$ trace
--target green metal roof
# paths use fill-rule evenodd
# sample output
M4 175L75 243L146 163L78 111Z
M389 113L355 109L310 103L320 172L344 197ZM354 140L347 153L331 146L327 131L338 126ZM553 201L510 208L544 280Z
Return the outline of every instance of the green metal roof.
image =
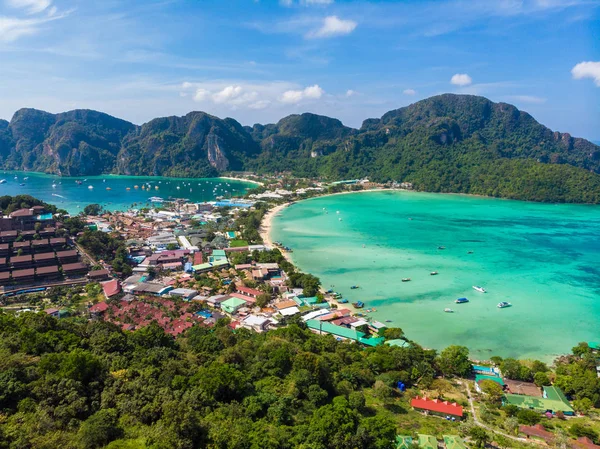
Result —
M244 300L234 297L231 298L221 303L221 307L232 308L247 304Z
M596 342L588 342L588 347L595 350L600 349L600 343Z
M552 386L545 386L543 387L544 395L547 399L553 400L560 401L570 406L569 402L565 395L564 394L558 387Z
M438 447L437 439L433 436L429 435L419 434L418 437L418 447L421 449L437 449Z
M226 256L226 254L225 250L220 250L216 249L212 251L212 256Z
M228 264L228 261L225 259L221 260L218 260L214 262L209 262L192 266L193 269L198 271L199 270L203 270L213 268L218 268L220 267Z
M387 344L391 346L405 347L409 346L409 343L406 341L402 339L395 339L391 340L387 340L386 343Z
M446 448L447 449L467 449L467 446L466 446L461 438L457 436L451 435L444 435L443 437Z
M411 436L407 436L397 435L396 438L396 445L395 449L412 449L413 447L412 442L413 440Z
M317 320L308 320L306 323L309 328L312 329L317 330L344 338L351 339L357 341L361 338L365 336L365 334L359 331L340 326L335 325L330 323Z
M478 382L482 380L490 380L495 382L502 386L506 385L505 384L503 380L499 377L495 376L483 375L477 374L475 377L475 381Z
M368 346L374 347L382 344L386 341L384 337L373 337L367 338L359 337L359 342Z

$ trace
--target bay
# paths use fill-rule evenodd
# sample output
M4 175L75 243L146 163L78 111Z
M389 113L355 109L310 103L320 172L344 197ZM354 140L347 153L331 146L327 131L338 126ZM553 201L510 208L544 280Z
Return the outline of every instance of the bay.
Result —
M0 177L7 182L0 184L0 196L24 194L30 195L73 213L78 213L88 204L96 203L101 205L107 210L126 210L132 207L144 207L151 206L150 198L154 196L162 198L184 198L194 202L212 201L219 197L229 197L242 194L247 190L257 185L253 183L222 178L175 178L147 176L143 177L135 176L109 175L81 177L61 177L54 175L31 172L13 171L3 171ZM141 188L149 184L150 188Z
M379 321L391 320L390 325L401 327L410 338L429 348L441 349L452 344L466 345L474 358L487 359L493 355L552 360L555 356L566 353L580 341L598 341L600 335L600 207L585 205L554 205L454 195L407 192L369 192L322 197L293 204L273 220L272 237L293 249L292 259L301 269L320 277L323 286L341 292L350 302L361 300L378 311L368 314ZM497 309L500 300L514 304L511 308ZM470 303L454 304L458 297L468 297ZM473 285L486 287L487 294L473 290ZM455 313L444 313L445 308L455 309ZM361 287L353 291L350 286L357 284ZM401 278L411 278L411 282L402 282ZM430 276L431 271L439 271L437 276Z

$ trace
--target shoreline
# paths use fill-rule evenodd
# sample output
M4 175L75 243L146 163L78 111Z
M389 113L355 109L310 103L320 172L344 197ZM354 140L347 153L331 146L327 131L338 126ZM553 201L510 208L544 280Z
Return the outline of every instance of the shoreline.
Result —
M250 183L255 184L260 186L264 186L264 183L262 183L258 181L252 180L245 178L239 178L228 176L218 176L220 177L214 179L225 179L230 180L241 181ZM204 179L208 179L210 178L206 178ZM197 178L200 179L202 178Z
M269 210L267 212L263 217L260 225L258 231L263 241L264 245L271 249L276 248L271 237L272 223L275 216L280 212L292 203L286 202L287 203L280 204ZM293 264L291 257L288 252L282 252L282 254L287 261Z

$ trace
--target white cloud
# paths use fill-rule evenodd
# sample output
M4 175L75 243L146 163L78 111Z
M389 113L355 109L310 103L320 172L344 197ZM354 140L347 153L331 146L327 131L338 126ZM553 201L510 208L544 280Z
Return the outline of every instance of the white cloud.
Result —
M306 5L329 5L334 3L334 0L301 0L301 4L302 3Z
M277 105L290 105L312 100L318 100L323 96L324 90L316 84L302 88L296 84L285 82L268 82L264 83L240 81L236 82L218 81L195 83L186 81L172 88L179 91L180 97L190 97L196 102L235 110L239 109L260 110Z
M51 17L23 19L11 17L6 17L0 16L0 42L12 42L22 37L35 34L39 31L39 27L44 24L51 21L60 19L66 16L67 14L55 15Z
M355 91L351 89L350 89L346 91L346 97L351 97L355 95L356 95L356 91Z
M306 38L325 38L349 34L354 31L357 26L357 21L342 19L336 16L329 16L324 18L320 27L307 33Z
M456 73L458 74L453 75L450 81L452 85L463 86L467 86L471 84L472 82L472 78L467 74L460 74Z
M52 0L6 0L6 4L10 7L18 9L25 9L28 14L36 14L42 12L52 5Z
M306 87L302 90L290 90L286 91L281 95L280 100L283 103L291 104L292 103L298 103L306 99L319 99L324 94L324 90L319 86L315 84L315 85Z
M279 4L286 7L291 7L293 4L293 0L279 0Z
M600 87L600 61L595 62L593 61L587 61L576 64L571 71L573 78L576 79L590 78L594 80L595 84Z
M416 91L413 89L405 89L403 92L404 96L405 95L413 96L416 95Z
M521 103L536 104L542 104L546 102L546 98L528 95L515 95L508 98L512 100Z

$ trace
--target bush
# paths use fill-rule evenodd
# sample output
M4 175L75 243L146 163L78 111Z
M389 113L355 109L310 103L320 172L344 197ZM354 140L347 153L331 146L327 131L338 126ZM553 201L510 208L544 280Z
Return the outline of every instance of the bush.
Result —
M541 421L541 414L533 410L522 409L517 412L516 416L520 424L530 425L531 426L536 424Z

